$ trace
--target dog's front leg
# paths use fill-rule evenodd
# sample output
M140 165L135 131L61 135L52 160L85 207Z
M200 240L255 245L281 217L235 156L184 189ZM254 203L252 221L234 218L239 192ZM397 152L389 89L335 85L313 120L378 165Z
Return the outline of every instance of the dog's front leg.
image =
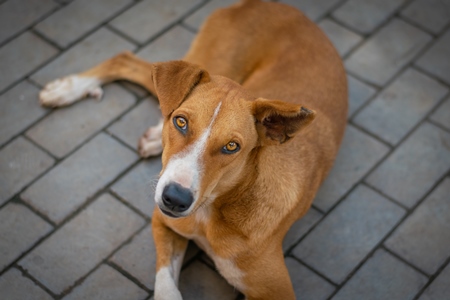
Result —
M156 272L155 289L154 300L176 300L183 299L178 289L178 283L179 275L182 265L185 252L189 241L176 233L164 224L161 214L156 208L153 215L152 224L153 235L155 243L157 257Z
M40 93L40 103L45 106L53 107L57 107L69 105L87 96L92 96L99 99L103 96L101 85L117 80L126 80L140 85L145 88L154 95L156 94L152 79L152 64L141 59L130 52L123 52L103 62L84 72L67 76L48 83Z

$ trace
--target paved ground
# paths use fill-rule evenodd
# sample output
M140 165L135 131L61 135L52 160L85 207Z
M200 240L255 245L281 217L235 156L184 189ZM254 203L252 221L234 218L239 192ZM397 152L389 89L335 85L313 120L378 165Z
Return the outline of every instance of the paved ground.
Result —
M160 158L141 160L136 153L136 141L147 127L158 122L157 101L137 87L123 83L109 84L103 102L85 101L64 109L51 110L38 107L37 92L49 80L85 69L123 50L131 50L152 61L180 58L186 50L205 16L215 8L234 1L174 0L72 0L0 0L0 295L5 299L151 299L154 282L154 248L149 227L152 215L152 188L160 167ZM345 61L350 87L350 111L347 132L335 166L306 217L295 224L284 241L287 262L298 299L449 299L450 287L450 0L285 0L301 9L321 26L335 44ZM181 276L180 287L186 299L234 299L238 295L215 271L208 258L191 245Z

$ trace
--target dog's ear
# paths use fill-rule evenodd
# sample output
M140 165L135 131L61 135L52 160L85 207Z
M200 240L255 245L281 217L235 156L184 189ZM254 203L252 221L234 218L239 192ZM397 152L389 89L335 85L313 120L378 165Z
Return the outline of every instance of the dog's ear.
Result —
M261 143L265 145L281 144L286 142L294 136L301 129L309 125L315 119L315 112L300 105L285 102L277 100L268 100L259 98L252 103L253 114L256 122L256 128L260 137Z
M196 85L210 81L209 73L198 66L184 61L169 61L167 62L157 63L153 64L152 77L158 99L159 99L161 111L163 116L167 116L173 112L181 104Z

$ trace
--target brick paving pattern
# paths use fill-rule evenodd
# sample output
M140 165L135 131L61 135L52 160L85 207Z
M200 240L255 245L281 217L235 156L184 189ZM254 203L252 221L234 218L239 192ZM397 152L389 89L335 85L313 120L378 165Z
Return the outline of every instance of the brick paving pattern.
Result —
M120 82L108 85L102 102L87 99L63 109L44 109L38 105L38 91L50 80L83 70L124 50L134 51L144 59L161 61L181 58L204 20L215 9L231 4L234 0L98 0L2 0L0 7L0 299L152 299L155 279L155 251L150 229L155 183L161 167L160 157L145 160L139 159L136 149L138 137L159 119L158 102L135 85ZM279 0L301 9L323 29L343 58L348 74L350 109L346 134L334 167L319 192L311 210L290 229L283 243L287 265L297 297L303 299L448 299L450 291L450 15L450 0ZM192 243L187 251L179 285L185 299L240 299L240 295L216 272L212 262Z

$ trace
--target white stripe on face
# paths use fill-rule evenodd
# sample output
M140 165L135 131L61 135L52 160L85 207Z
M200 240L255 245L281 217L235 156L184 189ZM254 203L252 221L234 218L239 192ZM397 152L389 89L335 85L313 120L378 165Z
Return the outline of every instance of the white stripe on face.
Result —
M194 201L198 198L199 186L201 179L202 164L201 157L205 151L206 145L211 132L212 127L220 110L222 103L219 103L215 110L209 125L197 141L183 152L176 154L170 159L164 172L158 182L155 194L155 200L157 205L162 205L162 193L166 185L170 183L177 183L191 191L194 197ZM183 214L189 214L195 206L193 202L190 209Z

